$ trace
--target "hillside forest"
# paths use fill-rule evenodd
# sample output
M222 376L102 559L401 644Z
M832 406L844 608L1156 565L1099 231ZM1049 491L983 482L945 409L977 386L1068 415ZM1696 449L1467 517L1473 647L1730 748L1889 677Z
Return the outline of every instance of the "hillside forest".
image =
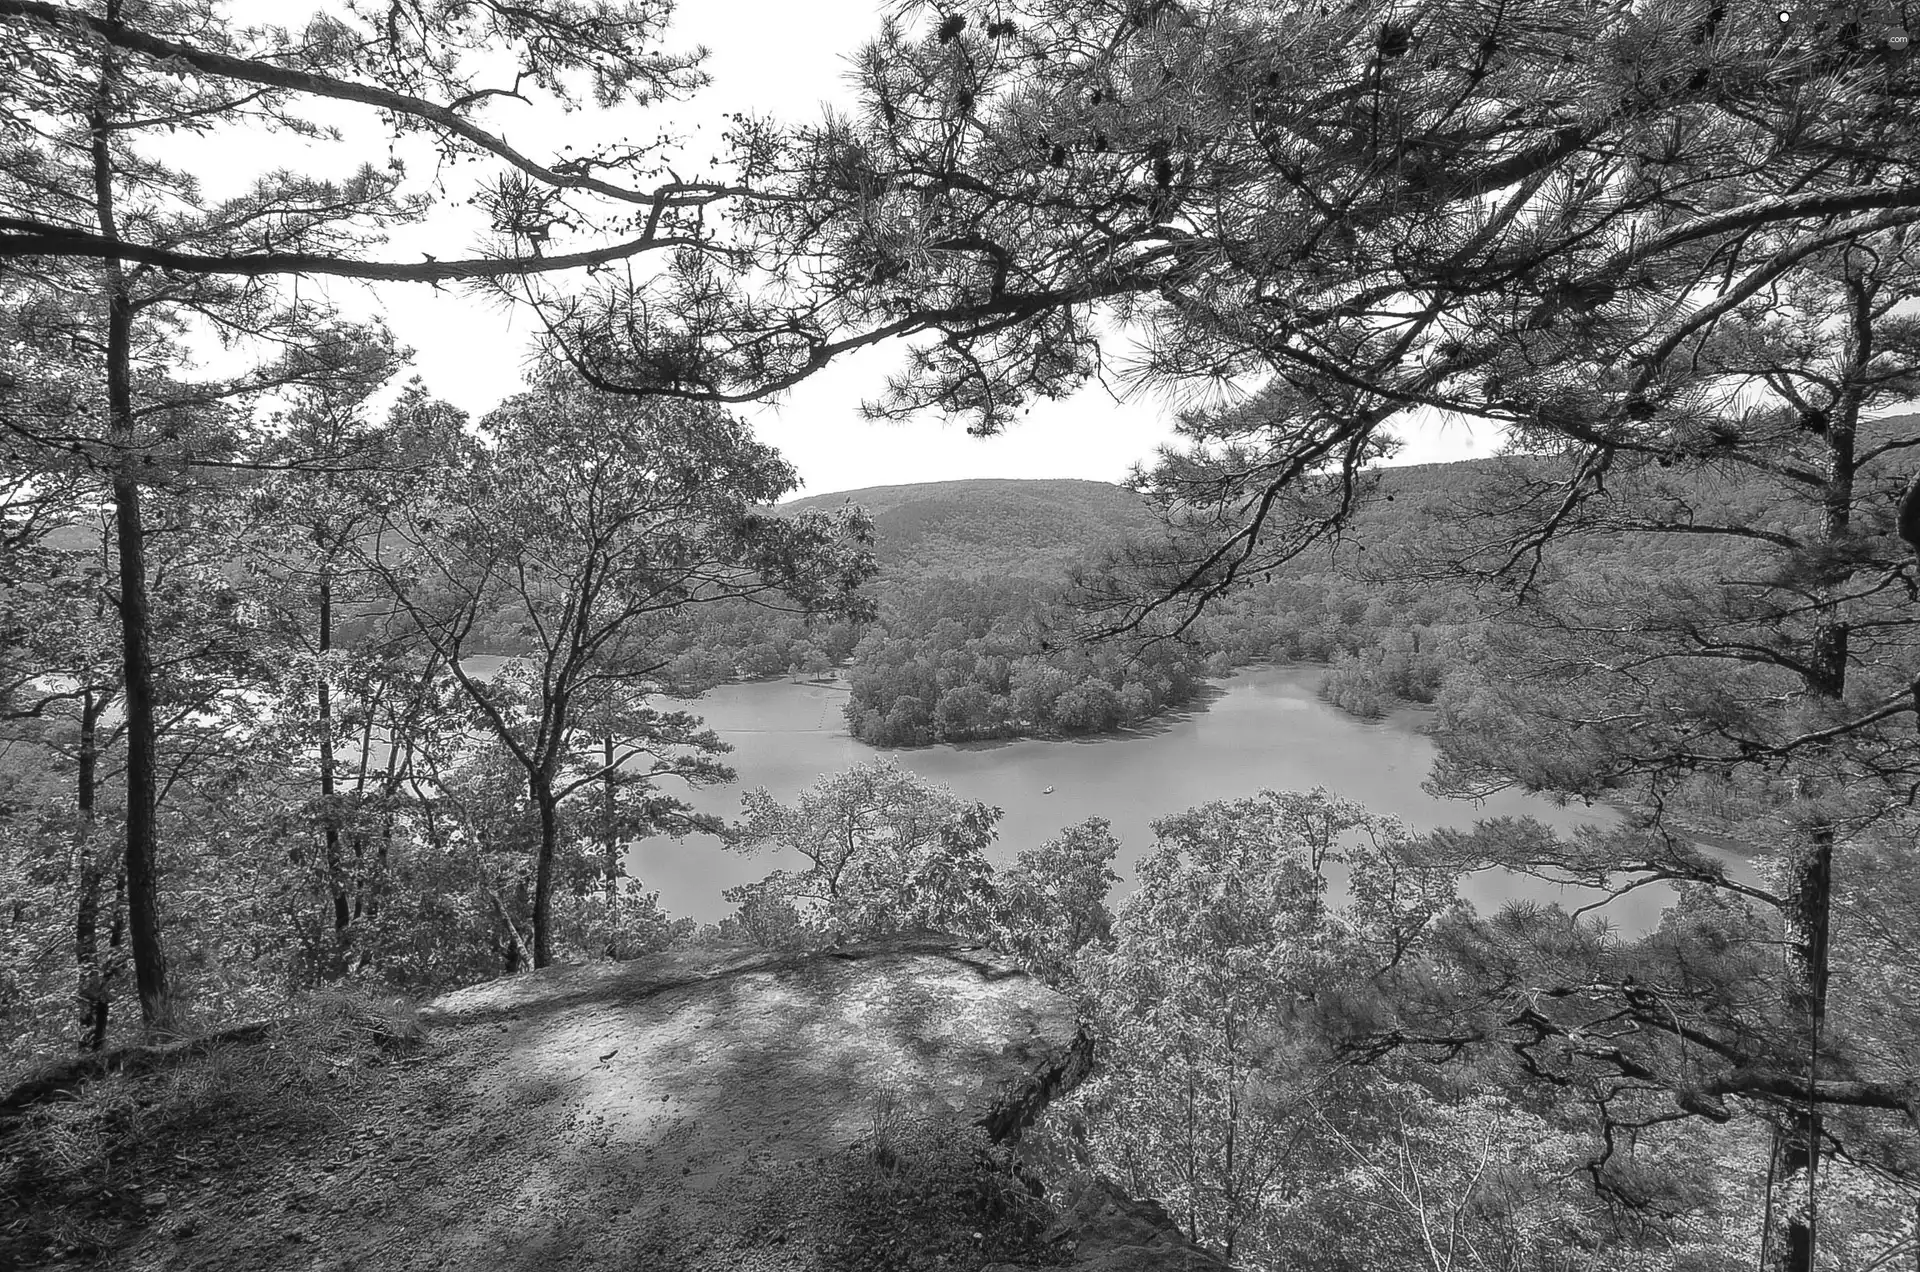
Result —
M1070 577L1159 528L1146 503L1127 489L1081 480L989 480L858 490L789 501L788 512L829 512L855 506L873 520L877 574L869 589L879 612L861 629L747 605L713 606L697 619L709 676L844 676L851 692L845 716L852 735L877 747L1117 732L1197 700L1207 682L1242 666L1307 662L1332 666L1322 694L1357 717L1377 718L1397 702L1431 703L1455 655L1459 630L1480 612L1469 593L1365 568L1421 540L1435 525L1425 503L1447 493L1435 472L1397 467L1374 475L1382 505L1406 498L1401 515L1357 517L1350 543L1265 573L1211 604L1201 621L1163 639L1087 642ZM488 624L482 638L493 653L519 652Z
M675 150L676 111L707 84L705 51L676 44L669 0L456 0L264 13L213 0L0 0L0 1078L106 1071L140 1046L260 1021L301 1058L287 1089L356 1099L351 1064L300 1026L345 1001L392 1020L445 989L561 965L645 958L684 942L808 948L936 930L1003 949L1075 1001L1096 1043L1096 1069L1021 1146L1032 1179L1098 1176L1163 1205L1192 1238L1236 1268L1874 1272L1920 1259L1920 646L1920 254L1920 68L1907 13L1892 3L1431 0L946 0L895 5L848 57L857 109L794 120L736 114L712 145ZM739 676L843 676L851 734L876 747L1111 732L1204 703L1209 680L1263 661L1325 662L1327 698L1357 715L1429 705L1435 794L1461 798L1454 827L1421 834L1331 792L1264 790L1163 814L1120 902L1112 826L1097 816L1035 843L999 842L1000 810L913 774L910 749L707 814L689 796L737 780L699 695ZM737 413L864 349L895 359L865 416L997 433L1098 381L1168 403L1173 438L1120 488L1088 481L887 487L793 502L801 475ZM163 1120L105 1077L51 1101L0 1100L0 1264L107 1260L139 1216L129 1163ZM531 333L522 388L469 413L436 396L378 303L401 288L443 288ZM697 830L788 856L707 928L671 914L626 866L636 845ZM1669 902L1648 931L1621 931L1586 904L1469 906L1461 880L1489 869ZM1531 818L1476 818L1471 799L1508 789L1611 807L1607 826L1563 835ZM1396 469L1402 435L1464 418L1500 437L1496 459ZM567 136L506 135L506 111L539 102Z

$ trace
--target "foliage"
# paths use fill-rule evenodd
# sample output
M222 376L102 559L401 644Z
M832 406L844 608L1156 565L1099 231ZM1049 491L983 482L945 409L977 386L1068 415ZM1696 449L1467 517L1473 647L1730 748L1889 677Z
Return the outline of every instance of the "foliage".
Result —
M647 190L663 174L653 147L592 147L549 164L516 149L479 118L496 95L573 107L584 87L601 107L674 97L700 86L699 57L663 53L656 45L667 5L564 1L422 10L405 23L348 6L292 28L239 21L226 4L68 4L0 0L0 34L10 55L0 64L0 326L10 358L0 377L7 545L19 548L110 508L123 761L122 842L127 943L144 1022L160 1025L174 1009L160 902L161 876L178 857L163 840L165 690L155 679L156 576L145 549L175 503L249 471L354 464L349 454L253 450L277 392L355 388L363 395L395 374L400 357L381 331L342 323L324 293L296 283L316 275L387 281L516 280L704 243L699 211L725 191L678 178ZM466 229L485 239L465 260L378 260L387 231L450 208L468 209ZM326 120L341 109L367 112L390 140L386 166L376 167ZM345 174L327 178L287 166L288 153L329 150ZM102 979L83 918L74 943L83 981ZM231 193L210 189L191 168L211 154L226 167ZM217 343L227 355L220 373L194 367L191 353ZM446 168L479 163L489 170L478 182L446 181ZM77 862L81 897L97 896L94 865ZM579 235L578 251L547 252L556 236ZM491 79L502 65L519 69L510 86ZM409 157L427 171L410 181Z
M1334 845L1308 833L1307 823L1321 808L1268 792L1255 799L1209 804L1154 823L1159 843L1139 866L1139 889L1128 899L1115 925L1112 953L1088 959L1087 974L1108 1065L1085 1099L1104 1127L1128 1128L1094 1150L1134 1190L1164 1199L1189 1234L1231 1259L1259 1241L1248 1230L1263 1218L1262 1197L1285 1189L1280 1181L1293 1153L1289 1126L1265 1114L1257 1087L1264 1081L1257 1062L1331 974L1338 953L1330 946L1324 868Z
M1084 596L1108 631L1191 621L1194 606L1349 531L1402 411L1451 411L1506 427L1514 454L1437 549L1441 567L1493 582L1515 609L1449 724L1458 743L1441 781L1467 792L1508 783L1624 801L1636 818L1611 870L1584 844L1565 851L1489 837L1477 863L1616 876L1615 887L1672 877L1754 903L1784 954L1779 999L1677 1025L1690 994L1521 962L1545 1006L1513 1027L1564 1042L1602 1074L1596 1101L1649 1085L1698 1117L1760 1115L1776 1125L1765 1265L1811 1269L1817 1243L1818 1175L1830 1146L1907 1107L1902 1068L1857 1068L1830 993L1846 872L1883 837L1904 842L1913 780L1911 574L1920 505L1903 425L1876 436L1868 421L1914 393L1914 59L1895 19L1815 5L1558 3L1539 5L1156 6L1034 0L959 8L889 25L863 55L860 115L743 139L753 166L808 197L758 208L761 240L815 282L798 313L751 301L701 328L736 375L898 334L929 333L875 413L939 410L997 430L1033 395L1058 396L1104 370L1102 319L1134 324L1140 380L1188 391L1257 382L1252 392L1194 412L1139 484L1179 535L1122 551ZM1704 545L1675 578L1587 570L1559 550L1570 539L1649 533ZM1766 848L1775 874L1754 890L1666 846L1703 816ZM1622 1021L1670 1050L1650 1074L1613 1065L1601 1023ZM1734 1075L1698 1090L1683 1058L1704 1047ZM1366 667L1341 669L1331 692L1374 710ZM1585 942L1565 917L1545 921L1527 940ZM646 331L628 346L600 339L614 366L648 347ZM582 315L580 340L604 336L611 307ZM783 337L742 341L735 314Z
M897 746L1062 732L1103 732L1139 722L1168 707L1189 701L1201 684L1200 658L1192 648L1165 641L1130 650L1114 646L1087 648L1057 633L1060 611L1046 588L1018 583L943 579L895 590L878 621L854 649L846 713L852 735L875 746Z
M1071 982L1073 961L1085 946L1105 946L1112 938L1113 916L1106 901L1118 878L1110 867L1120 848L1105 818L1091 817L1036 846L1022 847L996 881L1002 923L1010 950L1033 967L1037 974L1057 985Z
M375 420L366 379L283 387L280 413L264 419L244 477L215 487L182 482L146 497L164 519L148 539L163 779L158 828L189 852L167 860L156 886L171 945L172 989L183 1021L274 1011L306 988L346 982L433 992L534 962L544 938L550 958L633 957L689 935L625 869L626 848L641 837L721 826L687 806L684 789L731 778L711 731L661 698L705 683L684 661L682 613L722 596L795 610L841 605L866 571L857 519L758 515L792 474L716 412L670 407L648 427L642 407L570 398L581 427L527 405L493 419L508 451L475 446L460 417L414 384ZM29 1056L106 1043L127 960L127 892L115 843L125 729L115 696L118 640L83 503L35 499L8 548L52 621L30 624L11 605L0 664L9 676L9 802L0 821L0 865L11 904L0 939L13 954L0 1006L9 1046ZM546 631L559 660L510 660L496 671L470 660L459 625L463 596L495 613L509 591L527 632ZM643 447L648 468L617 465Z
M980 802L970 803L882 758L822 779L789 806L778 803L762 788L743 795L746 817L739 847L771 845L794 850L809 863L802 871L775 873L759 883L729 890L723 895L743 908L742 926L757 932L764 913L796 914L799 932L848 939L905 931L935 931L982 937L992 935L995 893L985 854L1001 812Z
M275 288L253 283L297 274L417 282L525 278L697 244L697 211L723 194L710 183L665 178L657 147L619 143L542 157L519 150L485 120L489 101L502 94L572 110L587 96L601 107L642 107L684 96L704 84L697 54L674 54L659 47L670 6L647 2L568 0L423 10L404 23L349 6L329 8L296 27L241 20L228 5L84 8L11 0L0 7L8 44L20 52L0 74L17 147L0 175L7 231L0 239L0 259L50 262L110 259L221 293L203 312L215 322L236 299L278 299ZM34 130L27 121L82 121L103 104L113 114L122 175L144 171L167 200L192 200L205 215L155 219L160 202L119 226L94 222L90 184L69 187L47 178L66 150L86 153L86 140ZM465 259L404 262L379 259L384 228L417 223L431 213L451 214L484 245ZM159 153L205 155L235 134L255 143L218 151L229 166L259 155L254 173L231 168L235 195L217 200L154 161ZM388 162L378 167L320 121L343 108L376 122L390 141ZM287 140L304 141L327 160L349 160L341 177L320 177L286 166ZM449 182L445 172L473 165L482 171ZM503 65L519 70L517 79L497 79Z
M724 601L685 617L678 679L819 675L844 666L850 691L849 732L872 745L889 746L1124 729L1192 700L1202 678L1227 674L1235 666L1273 662L1332 662L1320 692L1357 716L1378 715L1395 701L1432 702L1483 610L1470 592L1366 569L1434 532L1442 514L1426 505L1445 501L1472 466L1442 475L1441 466L1428 470L1393 469L1378 474L1383 503L1404 499L1400 516L1364 511L1356 519L1354 547L1323 558L1300 557L1216 601L1181 641L1086 647L1072 637L1071 593L1054 567L1121 544L1145 509L1115 487L1047 481L975 481L883 488L789 501L782 510L805 512L859 505L875 522L877 620L863 628ZM493 654L525 653L524 622L510 607L476 623L473 646ZM1083 486L1101 493L1091 502L1076 498ZM1034 541L1062 547L1034 555Z
M1703 1262L1716 1241L1775 1270L1890 1259L1914 1178L1911 863L1920 491L1910 417L1884 415L1918 391L1914 58L1889 15L1805 3L1187 4L1042 0L907 7L858 58L859 114L794 128L743 118L729 137L744 187L681 180L644 144L541 161L484 125L496 95L642 105L696 88L699 60L658 50L665 6L561 1L323 14L298 30L234 23L222 5L0 3L0 462L0 699L13 751L0 836L9 1042L102 1046L119 971L131 964L145 1022L256 1009L318 979L438 985L561 955L652 949L677 931L620 871L621 843L702 823L662 784L720 781L716 739L652 699L740 672L818 671L855 656L855 731L888 743L1114 727L1186 698L1200 674L1276 653L1330 659L1329 698L1362 714L1437 695L1444 753L1435 788L1469 796L1511 786L1622 807L1622 828L1565 840L1513 821L1423 840L1325 796L1266 796L1165 818L1139 892L1102 943L1106 839L1089 823L995 880L984 856L998 815L881 764L828 780L791 807L752 799L751 835L798 849L810 866L742 892L738 926L765 940L936 925L1013 942L1053 976L1084 975L1121 1062L1089 1097L1096 1151L1235 1257L1322 1232L1328 1206L1362 1216L1374 1265L1529 1264L1559 1245L1630 1263L1661 1239ZM708 400L786 386L860 345L906 335L907 365L872 412L957 414L988 433L1115 366L1113 327L1131 336L1134 381L1186 395L1180 438L1135 479L1170 534L1131 538L1074 579L1093 625L1150 639L1144 653L1066 649L1050 592L993 579L899 590L882 631L857 636L860 524L765 514L793 474ZM479 437L416 390L381 430L360 414L405 359L379 327L351 326L286 276L478 281L541 308L549 358L574 367L492 413ZM1511 454L1433 518L1371 472L1407 411L1458 413L1505 429ZM1616 890L1679 885L1660 930L1633 941L1553 908L1462 913L1454 873L1490 866ZM1009 575L1009 491L969 509L889 507L905 529L963 544L941 568ZM333 181L282 168L279 140L331 141L319 119L344 106L376 111L394 150ZM482 244L459 260L378 260L381 233L453 205ZM233 194L209 193L175 157L237 137L267 165ZM539 276L668 250L663 269L599 273L571 296ZM741 618L776 593L830 617L824 630ZM185 356L205 334L230 343L245 368L215 374ZM1555 1185L1582 1170L1644 1233ZM743 643L716 651L684 611L711 604ZM1698 847L1707 835L1755 853L1755 880ZM1074 517L1029 507L1064 561ZM702 213L739 193L730 243ZM1690 1185L1675 1168L1692 1149L1715 1173ZM407 173L481 163L480 182ZM472 654L528 654L487 675Z
M364 560L461 694L471 728L490 734L513 764L529 799L533 859L532 962L543 967L553 960L551 909L566 801L599 790L605 796L601 837L610 861L627 837L698 824L683 800L655 793L664 781L695 786L731 779L731 771L703 758L724 748L689 717L646 708L646 697L672 687L667 674L678 667L665 616L719 600L752 600L809 611L860 612L856 588L872 572L858 515L775 517L756 511L792 489L796 475L772 450L752 440L743 423L716 408L609 398L564 377L503 403L482 421L483 442L452 437L440 481L383 518L381 537L363 550ZM522 616L521 642L534 653L487 677L468 662L479 618L505 611Z
M1906 396L1913 365L1899 323L1876 320L1901 294L1896 235L1863 254L1808 265L1788 296L1729 316L1694 351L1699 367L1787 386L1799 404L1727 414L1717 459L1647 453L1629 441L1605 452L1606 488L1578 493L1578 455L1517 455L1463 493L1464 522L1433 545L1465 572L1504 579L1508 597L1441 694L1439 790L1473 795L1511 786L1615 803L1630 823L1608 838L1560 842L1536 828L1491 828L1459 842L1460 860L1623 889L1663 880L1683 885L1665 942L1612 945L1547 922L1487 934L1529 985L1555 988L1520 1032L1561 1039L1608 1020L1609 1043L1540 1067L1544 1080L1593 1086L1604 1117L1758 1118L1773 1129L1777 1179L1768 1266L1805 1266L1816 1239L1826 1145L1843 1161L1855 1139L1879 1156L1905 1104L1912 1069L1853 1019L1861 964L1844 946L1866 934L1847 913L1869 895L1847 881L1880 859L1882 845L1911 838L1914 647L1909 548L1894 538L1894 503L1913 478L1906 456L1912 417L1867 415ZM1918 1164L1909 1153L1879 1158L1897 1178L1912 1179ZM1736 847L1746 870L1699 849L1701 842ZM1631 1074L1613 1067L1613 1056L1635 1056Z
M1669 1181L1666 1196L1682 1207L1654 1228L1610 1210L1584 1179L1600 1143L1577 1109L1531 1098L1510 1074L1489 1068L1451 1072L1404 1058L1378 1066L1351 1066L1343 1049L1353 1032L1396 1010L1401 984L1450 975L1441 940L1465 918L1454 894L1455 872L1397 824L1327 795L1267 792L1253 799L1207 805L1155 823L1159 841L1115 922L1113 947L1081 958L1099 1039L1100 1069L1069 1104L1085 1159L1135 1190L1164 1200L1190 1233L1241 1266L1432 1269L1663 1266L1676 1248L1690 1251L1700 1267L1736 1266L1719 1258L1728 1203L1750 1204L1759 1179L1751 1173L1727 1181L1730 1197L1689 1194L1677 1179L1698 1175L1699 1154L1737 1148L1723 1137L1646 1138L1638 1166ZM1343 898L1332 885L1341 866L1350 872Z

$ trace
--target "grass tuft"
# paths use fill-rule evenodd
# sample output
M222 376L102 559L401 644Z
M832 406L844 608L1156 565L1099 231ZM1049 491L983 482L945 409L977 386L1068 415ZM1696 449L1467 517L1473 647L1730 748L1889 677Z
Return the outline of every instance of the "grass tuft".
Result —
M875 1098L870 1117L869 1130L863 1142L868 1160L883 1170L894 1170L900 1166L907 1123L907 1110L901 1095L892 1088L883 1088Z

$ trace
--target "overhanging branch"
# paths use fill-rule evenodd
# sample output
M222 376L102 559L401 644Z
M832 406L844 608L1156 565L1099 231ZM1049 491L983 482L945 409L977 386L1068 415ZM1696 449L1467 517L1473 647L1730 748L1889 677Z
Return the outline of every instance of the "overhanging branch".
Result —
M655 250L706 246L703 239L686 235L642 236L592 250L548 256L480 258L412 263L358 260L318 253L272 252L208 255L137 243L15 218L0 218L0 258L29 256L81 258L132 262L192 274L255 277L278 275L319 275L367 280L428 283L525 276L603 265Z

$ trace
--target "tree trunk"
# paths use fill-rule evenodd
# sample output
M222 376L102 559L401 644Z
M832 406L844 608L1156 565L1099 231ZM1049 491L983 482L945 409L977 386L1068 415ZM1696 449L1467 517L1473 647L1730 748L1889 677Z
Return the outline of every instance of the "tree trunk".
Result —
M499 896L498 890L489 885L487 891L506 935L502 955L504 973L512 974L522 970L527 960L523 941L507 907Z
M318 647L320 664L316 687L319 734L319 763L326 870L332 901L334 941L330 974L335 980L345 977L348 967L352 918L349 891L344 880L336 792L336 757L332 733L333 721L327 656L331 651L332 593L330 576L323 567L319 583Z
M617 786L614 768L615 742L612 734L603 739L603 787L604 845L606 857L606 885L608 916L608 935L605 952L609 959L618 958L618 907L619 849L616 825L616 804Z
M79 820L76 881L75 952L78 980L80 1047L84 1050L99 1050L105 1039L109 1006L99 951L98 915L102 878L95 845L98 750L97 725L109 696L89 689L82 694L76 785L76 800Z
M368 901L366 912L369 921L378 917L387 878L387 872L396 823L395 804L399 797L401 778L399 759L402 745L398 735L398 727L395 723L388 730L388 754L381 792L381 836L372 877L367 883ZM362 745L370 745L371 713L368 738Z
M157 737L145 541L132 394L132 331L134 309L124 269L110 258L104 264L108 294L106 373L109 442L113 461L112 497L119 571L117 607L121 622L127 751L124 867L127 881L128 933L143 1021L150 1026L166 1025L169 1017L168 982L158 908ZM96 212L103 238L117 240L107 113L115 77L112 53L103 54L99 102L91 118Z
M536 779L531 793L539 811L540 832L532 913L534 943L533 960L535 968L543 968L552 964L551 917L551 903L554 861L557 847L558 829L557 802L550 791Z
M1199 1241L1198 1216L1198 1118L1197 1085L1199 1057L1190 1041L1186 1047L1186 1139L1184 1168L1187 1198L1185 1232L1191 1240Z
M368 838L364 822L357 819L353 840L352 889L352 923L357 927L372 915L371 873L367 862ZM371 741L377 704L377 697L366 704L354 777L354 806L358 812L365 809L371 762ZM358 961L358 968L368 966L369 956L363 951ZM392 760L392 748L389 748L389 765Z
M1790 965L1788 1003L1791 1015L1805 1021L1806 1061L1809 1088L1816 1078L1827 1003L1833 840L1831 828L1816 828L1792 861L1785 934ZM1769 1227L1763 1238L1764 1272L1814 1272L1818 1227L1818 1178L1821 1113L1810 1097L1806 1108L1774 1133L1772 1187L1768 1200Z
M111 905L108 943L109 951L108 965L103 973L104 979L110 979L118 970L117 953L124 947L127 885L125 869L116 870L114 896ZM96 1015L93 1034L88 1045L88 1050L99 1051L104 1047L108 1022L107 1012L102 1011Z
M1763 1272L1814 1272L1817 1248L1821 1112L1813 1098L1827 1013L1835 836L1832 826L1815 825L1795 847L1786 870L1783 925L1788 964L1787 1005L1791 1020L1804 1029L1807 1102L1773 1136L1767 1228L1762 1238ZM1822 493L1821 539L1839 562L1823 580L1822 601L1808 649L1804 688L1811 699L1824 705L1839 703L1846 689L1850 625L1840 601L1833 599L1853 574L1839 550L1850 535L1855 495L1856 442L1863 376L1873 354L1870 287L1861 279L1849 281L1851 330L1840 389L1832 401L1825 427L1826 463Z

